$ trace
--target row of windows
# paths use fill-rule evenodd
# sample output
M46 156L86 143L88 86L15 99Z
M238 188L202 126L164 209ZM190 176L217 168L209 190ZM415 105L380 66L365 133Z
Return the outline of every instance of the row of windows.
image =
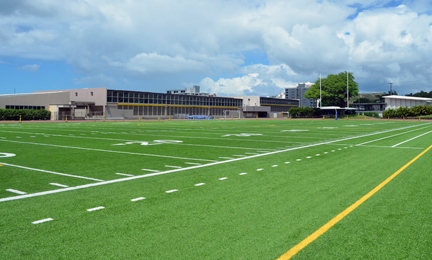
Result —
M5 108L8 109L34 109L36 110L45 109L45 106L31 106L15 105L6 105Z
M123 103L146 104L153 104L176 105L183 105L206 106L216 106L237 107L241 107L242 103L241 99L226 98L218 97L197 96L169 94L144 93L136 92L131 92L115 91L109 90L107 93L107 103Z
M281 99L273 98L267 98L261 97L260 99L260 103L263 104L270 104L287 105L293 105L297 106L299 105L299 101L297 100Z
M235 109L211 108L183 107L170 107L148 106L118 106L118 109L126 109L133 110L134 116L175 116L176 114L199 115L224 115L224 111L229 110L237 110Z

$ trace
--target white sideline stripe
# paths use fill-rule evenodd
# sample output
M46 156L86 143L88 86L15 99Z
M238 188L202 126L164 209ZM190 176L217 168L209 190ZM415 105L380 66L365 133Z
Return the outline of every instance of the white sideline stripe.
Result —
M432 132L432 131L428 131L430 132L427 132L423 134L419 135L415 137L402 142L392 146L392 147L396 147L400 145L415 139L419 137L423 136Z
M185 164L194 165L201 165L201 163L195 163L189 162L185 162Z
M135 198L130 200L134 202L135 201L143 200L146 198L144 197L138 197L140 198Z
M166 165L163 167L173 168L180 169L183 167L178 166Z
M427 128L428 127L424 127L420 128L412 130L406 132L400 133L394 135L388 136L381 138L373 140L359 144L355 145L358 146L366 144L377 141L389 138L400 135L408 133L415 131L416 131Z
M243 172L245 173L241 173L238 175L246 175L248 173Z
M199 183L197 184L193 185L195 186L201 186L206 184L204 183Z
M161 171L149 169L141 169L144 171L156 172L157 173Z
M351 137L344 138L337 140L329 141L321 143L317 143L299 147L295 147L284 150L278 151L269 152L265 154L260 154L254 155L247 157L238 158L230 160L222 161L218 161L202 165L187 167L186 168L170 170L162 172L158 172L130 177L117 179L106 181L88 184L72 187L47 191L17 196L2 198L0 198L0 202L3 202L27 198L41 196L74 190L76 190L108 184L115 183L132 180L149 177L188 170L207 167L226 163L238 161L270 155L275 154L307 148L330 144L337 142L350 140L389 132L408 128L425 125L426 124L424 124L417 125L394 129L378 132ZM431 125L432 123L426 123Z
M219 180L225 180L229 178L227 177L221 177L223 178L219 178Z
M87 209L88 212L94 211L106 208L102 206L100 206L98 207Z
M98 181L104 181L104 180L87 177L74 175L62 173L50 171L39 169L22 166L10 164L5 163L1 163L1 164L13 167L15 167L30 170L42 172L59 175L70 177L85 179L89 180Z
M50 221L54 220L51 218L47 218L45 219L40 220L36 221L33 221L32 224L38 224Z
M6 191L7 191L18 194L23 195L28 193L20 191L19 190L11 189L6 189Z
M62 148L75 149L93 151L106 152L113 153L117 153L135 155L147 156L156 157L169 158L187 160L205 161L210 162L215 162L215 160L202 159L190 158L178 157L172 156L158 155L154 154L136 153L129 152L110 150L98 149L68 146L59 145L47 144L40 143L24 142L8 140L0 140L0 141L9 142L38 145L45 146L58 147Z
M166 191L166 193L170 193L178 191L177 189L172 189L174 190L170 190Z
M69 187L69 186L61 184L55 183L49 183L49 184L54 186L65 187L63 188Z
M130 177L135 175L121 173L115 173L116 175L129 176Z

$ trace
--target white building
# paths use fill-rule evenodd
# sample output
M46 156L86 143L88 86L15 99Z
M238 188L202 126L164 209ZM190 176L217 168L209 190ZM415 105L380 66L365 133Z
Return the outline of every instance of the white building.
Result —
M167 90L166 93L169 94L177 94L188 95L205 96L210 96L209 93L201 93L200 90L200 86L196 85L194 85L194 86L190 88L186 88L178 90ZM211 96L215 96L217 95L213 95Z
M421 105L432 105L432 98L415 97L407 96L389 95L391 96L384 96L385 101L386 105L386 109L396 109L400 107L409 107Z
M306 83L300 83L294 88L286 88L285 91L285 98L288 99L299 99L299 106L302 107L317 107L317 104L316 99L310 98L306 98L305 95L306 91L314 84L309 82L308 82Z

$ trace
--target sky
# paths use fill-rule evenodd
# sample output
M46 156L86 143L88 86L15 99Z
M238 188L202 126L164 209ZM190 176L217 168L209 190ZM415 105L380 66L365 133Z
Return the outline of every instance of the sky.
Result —
M41 90L51 90L102 87L117 89L165 93L169 89L180 89L197 85L201 86L201 92L215 93L219 96L232 96L249 95L274 96L300 83L317 81L319 73L323 79L328 75L346 71L353 73L361 93L390 91L390 82L399 95L432 90L432 23L432 1L418 0L301 0L163 0L153 1L131 0L19 0L9 1L1 0L0 7L0 94L25 93Z

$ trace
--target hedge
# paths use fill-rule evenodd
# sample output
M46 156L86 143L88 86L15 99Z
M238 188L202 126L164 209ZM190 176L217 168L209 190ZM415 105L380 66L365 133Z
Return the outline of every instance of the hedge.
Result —
M320 110L319 108L305 107L293 107L295 108L290 108L289 113L291 116L292 117L307 117L312 118L318 116L320 116Z
M404 117L413 116L417 117L423 115L428 115L432 114L432 109L430 106L426 105L418 105L420 106L406 107L400 107L396 109L386 109L383 113L383 117Z
M0 109L0 120L19 120L21 114L21 120L49 120L51 116L51 112L44 109L37 110L33 109Z

